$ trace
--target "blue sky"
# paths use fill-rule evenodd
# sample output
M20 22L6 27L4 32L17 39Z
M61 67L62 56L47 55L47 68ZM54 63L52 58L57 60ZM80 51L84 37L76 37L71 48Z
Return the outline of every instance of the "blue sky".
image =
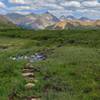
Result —
M61 15L69 16L67 15L72 15L76 17L86 17L94 19L100 19L100 0L0 0L0 14L4 14L13 12L23 14L35 13L38 14L44 13L48 11L54 15L58 17L63 16Z

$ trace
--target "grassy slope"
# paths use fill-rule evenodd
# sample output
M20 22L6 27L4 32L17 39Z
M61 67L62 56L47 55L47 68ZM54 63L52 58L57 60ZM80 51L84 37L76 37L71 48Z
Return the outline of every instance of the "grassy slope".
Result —
M0 100L7 100L7 96L14 91L16 91L18 95L22 96L25 95L31 95L35 94L38 95L42 95L43 100L100 100L100 60L99 62L100 56L100 30L78 30L48 31L49 30L41 31L26 30L20 29L2 29L0 32L0 47L6 46L8 48L5 50L0 50ZM35 88L34 87L32 91L25 91L24 86L25 82L22 77L21 74L21 69L24 65L27 62L23 61L16 62L9 60L9 56L21 54L21 55L25 54L29 55L35 53L36 51L40 51L45 49L46 48L57 48L52 52L54 53L47 53L48 55L48 59L37 63L33 63L34 67L39 66L41 71L42 72L36 73L36 74L39 81ZM57 47L57 46L61 46L62 47Z

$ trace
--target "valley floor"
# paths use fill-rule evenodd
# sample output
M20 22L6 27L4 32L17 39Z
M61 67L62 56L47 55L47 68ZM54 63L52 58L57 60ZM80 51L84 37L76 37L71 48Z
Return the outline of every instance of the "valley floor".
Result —
M9 96L14 96L14 100L26 100L25 98L23 99L21 98L24 97L35 96L40 97L40 100L100 100L100 34L100 30L88 30L82 31L84 30L56 31L50 31L48 30L42 31L24 30L18 29L20 30L4 30L0 31L0 100L8 100ZM31 63L34 69L35 78L37 81L35 85L32 89L29 89L25 88L25 86L27 82L22 75L22 70L28 62L27 60L14 60L10 59L10 57L21 56L29 56L40 52L46 55L46 59L34 62Z

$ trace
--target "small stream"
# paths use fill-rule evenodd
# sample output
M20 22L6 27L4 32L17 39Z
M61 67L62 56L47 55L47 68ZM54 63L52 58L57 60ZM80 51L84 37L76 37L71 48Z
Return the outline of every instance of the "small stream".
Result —
M35 62L43 60L44 60L48 57L44 54L42 53L36 53L28 56L26 55L21 56L23 55L14 56L10 56L10 59L14 61L17 61L26 60L32 63Z

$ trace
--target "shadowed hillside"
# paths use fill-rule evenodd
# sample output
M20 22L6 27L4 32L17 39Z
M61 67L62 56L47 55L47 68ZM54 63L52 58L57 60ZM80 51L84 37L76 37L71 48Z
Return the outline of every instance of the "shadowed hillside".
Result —
M0 15L0 29L4 29L11 28L9 29L16 28L16 25L14 24L10 21L8 19L5 15Z

